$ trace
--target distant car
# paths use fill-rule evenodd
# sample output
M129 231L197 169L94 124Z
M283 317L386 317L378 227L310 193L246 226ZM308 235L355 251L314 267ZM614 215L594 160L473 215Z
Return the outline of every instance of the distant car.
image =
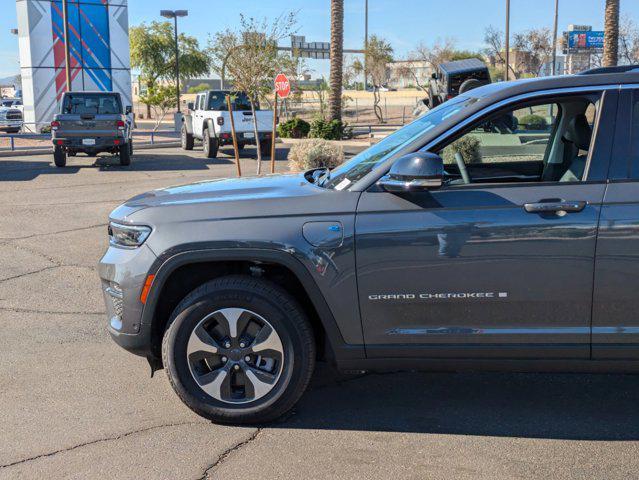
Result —
M56 114L51 124L52 139L54 147L54 159L56 167L65 167L67 159L67 155L74 156L78 153L84 153L90 156L95 156L100 153L106 152L118 155L121 165L126 166L130 164L133 151L132 130L133 125L132 106L124 107L119 93L111 92L66 92L62 98L60 114Z
M253 116L248 97L245 92L234 92L223 90L211 90L197 95L195 103L189 103L189 113L183 116L183 124L181 132L183 150L192 150L196 139L202 141L205 155L209 158L215 158L220 147L224 146L233 145L231 124L227 103L227 95L231 94L232 100L233 115L239 150L250 144L258 145L263 156L270 155L273 118L273 110L263 110L258 106L255 113L257 117L258 131L258 139L255 138Z
M20 132L23 126L23 105L21 99L9 98L4 98L0 100L0 132L12 133L16 133Z
M456 96L478 87L491 83L489 72L488 68L485 63L478 59L468 59L441 63L437 68L437 71L432 74L429 87L429 106L431 109Z

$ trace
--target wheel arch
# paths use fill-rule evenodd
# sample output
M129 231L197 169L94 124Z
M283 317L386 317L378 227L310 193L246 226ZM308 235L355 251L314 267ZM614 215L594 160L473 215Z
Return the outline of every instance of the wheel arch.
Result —
M160 358L159 349L170 313L184 295L203 283L222 276L241 273L249 275L254 274L259 275L261 269L267 272L266 278L277 283L281 275L287 283L279 284L295 297L305 311L315 330L318 343L317 350L333 361L344 359L358 359L364 357L364 347L360 345L349 345L345 343L331 310L314 280L304 265L291 254L277 250L257 249L208 249L187 251L159 256L155 266L157 270L142 315L142 324L151 324L151 352L153 357ZM181 286L175 291L171 289L173 285ZM274 274L279 278L270 278Z

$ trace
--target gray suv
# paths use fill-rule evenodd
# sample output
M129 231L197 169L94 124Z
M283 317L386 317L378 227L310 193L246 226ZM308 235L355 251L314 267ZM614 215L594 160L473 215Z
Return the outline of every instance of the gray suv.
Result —
M569 76L486 85L451 99L336 169L257 178L215 180L152 191L133 198L110 214L110 247L98 266L108 311L108 329L119 346L147 358L153 369L164 367L177 394L194 412L218 422L242 423L271 421L292 408L307 386L317 359L326 360L347 372L411 369L473 369L591 371L636 371L639 366L639 98L639 67L624 67Z

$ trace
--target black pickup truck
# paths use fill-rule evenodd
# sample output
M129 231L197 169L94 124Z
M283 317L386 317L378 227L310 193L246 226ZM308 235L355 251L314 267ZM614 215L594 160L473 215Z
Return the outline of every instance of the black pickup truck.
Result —
M111 153L119 156L120 164L126 166L130 165L133 150L132 133L132 106L123 107L122 100L119 93L111 92L66 92L62 100L60 113L56 114L51 124L52 140L54 147L54 162L57 167L65 167L67 160L67 156L74 156L78 153L84 153L91 157L103 152Z

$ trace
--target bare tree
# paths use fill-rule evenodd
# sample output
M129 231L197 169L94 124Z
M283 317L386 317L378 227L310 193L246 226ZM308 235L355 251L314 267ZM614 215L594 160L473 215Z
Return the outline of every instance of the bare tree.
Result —
M373 82L374 110L376 116L380 123L384 123L383 113L379 104L381 100L379 89L388 79L388 64L393 61L393 49L389 42L378 36L372 35L369 40L365 54L366 59L365 66L359 60L354 63L354 69L358 72L363 72L365 68L367 76Z
M421 77L418 73L418 66L426 64L431 70L435 70L440 64L448 61L459 60L470 58L480 58L479 54L470 51L458 50L453 39L448 38L444 40L438 40L430 46L423 43L419 44L417 48L408 55L408 59L402 63L397 72L402 78L410 78L417 87L427 93L429 93L429 83L428 78Z
M250 100L253 117L254 133L257 143L257 175L261 173L262 154L259 142L257 119L255 112L260 97L272 92L274 79L277 73L282 72L289 73L296 68L296 59L288 55L279 53L277 48L279 40L289 36L293 31L296 20L294 12L275 18L272 22L267 19L258 20L240 15L240 26L237 32L229 29L218 33L212 41L209 49L216 71L222 71L230 76L235 90L245 92Z
M551 61L553 49L552 32L547 28L540 28L528 30L524 32L515 34L513 44L519 55L518 68L521 72L536 76L539 76L541 70L544 64Z
M621 22L619 32L619 59L620 63L629 64L634 64L639 63L639 29L634 21L628 17L624 17Z
M516 70L511 65L505 66L506 62L504 56L505 49L504 42L504 34L498 29L493 26L489 26L485 31L484 36L484 41L487 46L485 50L486 55L493 58L497 64L501 64L504 68L508 68L515 78L519 78L520 76Z
M330 84L329 107L329 114L330 120L337 120L341 121L342 115L343 64L344 13L344 0L331 0L331 34L330 57Z
M620 0L606 0L604 26L605 34L603 60L603 67L614 66L618 65L619 53L619 26L620 4Z

